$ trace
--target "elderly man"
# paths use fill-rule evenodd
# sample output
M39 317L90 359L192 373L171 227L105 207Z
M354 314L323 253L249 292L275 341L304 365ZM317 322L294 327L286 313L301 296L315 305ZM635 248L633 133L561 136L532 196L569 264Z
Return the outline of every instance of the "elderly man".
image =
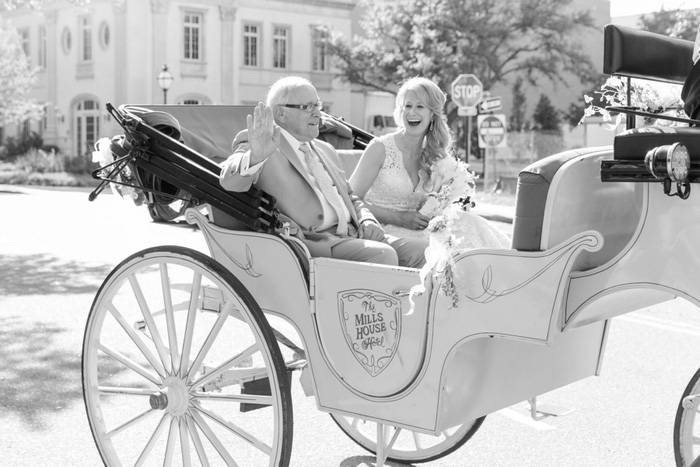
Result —
M319 133L321 103L315 88L308 80L298 77L285 77L273 84L268 92L266 104L260 103L247 118L247 128L236 136L233 143L234 153L223 165L219 182L228 191L245 192L254 184L277 198L277 207L314 257L326 257L420 268L425 262L424 251L428 244L427 239L413 238L399 238L387 235L361 199L353 195L336 151L332 146L316 139Z

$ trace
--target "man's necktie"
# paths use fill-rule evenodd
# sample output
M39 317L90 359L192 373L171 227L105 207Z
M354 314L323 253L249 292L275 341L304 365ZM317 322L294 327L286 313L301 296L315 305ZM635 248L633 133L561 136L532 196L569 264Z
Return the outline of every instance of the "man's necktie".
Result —
M339 220L338 224L337 233L341 235L347 235L348 231L348 225L343 205L344 203L338 191L334 185L330 176L316 154L311 149L308 143L302 143L298 149L304 154L306 163L312 175L315 179L321 192L332 207L336 212Z

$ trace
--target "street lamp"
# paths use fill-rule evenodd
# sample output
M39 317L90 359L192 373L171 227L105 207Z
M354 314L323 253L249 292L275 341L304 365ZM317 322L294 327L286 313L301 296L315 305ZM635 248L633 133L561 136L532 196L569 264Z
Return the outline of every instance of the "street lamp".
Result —
M166 64L164 64L161 71L157 77L157 82L160 87L163 91L163 103L167 105L167 92L171 85L174 80L173 75L169 72Z

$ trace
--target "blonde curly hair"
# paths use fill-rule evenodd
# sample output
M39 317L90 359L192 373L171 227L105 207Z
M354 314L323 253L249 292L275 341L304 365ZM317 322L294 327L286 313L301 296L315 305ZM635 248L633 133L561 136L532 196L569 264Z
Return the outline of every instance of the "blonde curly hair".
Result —
M428 174L426 184L433 180L431 167L439 160L449 156L453 156L453 149L454 140L452 132L448 125L445 113L446 94L432 81L423 77L415 77L407 80L402 84L397 94L394 112L394 117L399 126L403 126L404 103L408 92L413 91L424 103L432 113L430 126L425 135L420 160L420 166Z

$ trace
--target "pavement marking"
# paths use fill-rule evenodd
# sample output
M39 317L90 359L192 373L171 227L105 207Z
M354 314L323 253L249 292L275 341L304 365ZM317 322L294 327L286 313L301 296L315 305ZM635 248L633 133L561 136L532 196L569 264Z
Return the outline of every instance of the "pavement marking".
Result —
M664 319L640 314L634 312L614 318L624 321L670 331L689 335L693 336L700 337L700 328L697 326Z
M548 431L555 430L558 428L556 427L540 421L533 420L531 416L522 414L509 407L500 410L496 412L498 414L517 422L530 427L537 431Z

